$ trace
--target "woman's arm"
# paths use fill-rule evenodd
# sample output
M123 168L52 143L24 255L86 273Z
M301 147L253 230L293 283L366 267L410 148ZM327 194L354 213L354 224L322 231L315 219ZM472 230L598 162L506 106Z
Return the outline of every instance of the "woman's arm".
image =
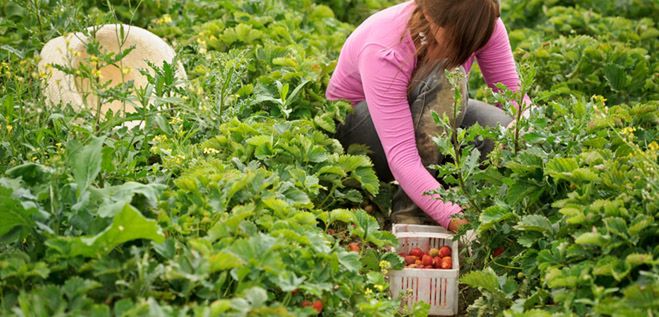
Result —
M460 212L461 208L457 205L439 200L435 197L423 193L440 187L439 183L426 169L423 165L417 147L412 117L407 97L407 89L410 81L409 72L405 72L406 67L414 67L395 50L372 45L365 48L359 56L359 69L364 90L366 102L377 133L383 147L391 172L403 190L417 206L423 210L434 220L447 229L450 224L452 215Z
M495 28L492 35L486 45L475 54L480 68L484 78L489 87L496 91L500 90L494 86L498 83L502 83L512 91L517 91L520 87L520 82L506 28L501 18L497 19ZM532 103L529 97L525 95L524 100L525 104L529 105ZM516 108L519 105L515 104Z

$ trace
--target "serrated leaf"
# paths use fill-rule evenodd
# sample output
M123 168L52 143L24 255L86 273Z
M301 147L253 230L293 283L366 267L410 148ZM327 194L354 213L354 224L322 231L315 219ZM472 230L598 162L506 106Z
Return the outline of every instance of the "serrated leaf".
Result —
M602 235L596 232L586 232L576 237L575 242L576 244L585 245L594 245L601 246L605 243L605 239L602 236Z
M479 221L482 222L478 228L478 232L482 233L490 229L499 223L507 219L514 218L515 214L512 213L505 208L501 206L496 205L486 208L483 212L479 217Z
M359 255L357 253L351 252L342 249L338 252L339 262L344 268L350 272L358 272L361 268L361 263L359 259Z
M352 173L352 175L361 185L364 189L374 196L378 194L379 190L379 186L380 182L376 175L374 170L369 167L367 168L359 168Z
M553 231L551 222L545 216L539 215L530 215L522 217L515 227L516 230L523 231L533 231L542 233L546 235Z
M242 266L244 263L241 259L232 253L223 251L214 254L208 258L208 262L210 265L210 271L211 273L219 271L228 270Z
M652 264L653 262L653 257L651 254L647 254L633 253L634 254L630 254L626 257L625 262L632 267L644 264Z
M464 275L460 278L460 283L465 284L473 288L477 288L483 290L485 290L491 293L501 293L496 273L489 267L481 271L473 271L468 273Z

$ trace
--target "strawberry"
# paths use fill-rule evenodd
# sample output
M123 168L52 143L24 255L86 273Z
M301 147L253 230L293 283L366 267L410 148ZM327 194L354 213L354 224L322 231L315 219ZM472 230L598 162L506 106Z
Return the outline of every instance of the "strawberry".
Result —
M411 256L409 255L404 257L405 259L405 263L408 265L416 263L417 258L415 256Z
M360 252L360 246L358 242L351 242L350 244L349 242L349 247L350 251L355 252Z
M302 307L310 307L314 309L317 313L321 313L323 308L323 304L321 300L316 300L313 302L307 301L309 300L304 300L301 304Z
M452 251L450 247L446 246L442 246L439 250L439 256L443 258L444 257L451 256Z
M442 258L438 257L434 257L436 258L433 258L433 267L438 269L441 268L441 264Z
M312 308L316 310L319 313L321 313L323 309L323 304L321 300L315 300L312 304Z
M447 257L443 257L441 260L440 268L443 269L451 269L452 267L452 258L449 256L445 256Z
M409 253L409 255L415 256L419 258L421 258L424 252L419 248L414 247Z
M431 266L433 261L433 258L429 255L424 255L422 258L422 264L425 266Z
M503 252L504 254L505 248L501 247L497 247L499 248L494 249L492 253L493 257L497 257L501 255Z

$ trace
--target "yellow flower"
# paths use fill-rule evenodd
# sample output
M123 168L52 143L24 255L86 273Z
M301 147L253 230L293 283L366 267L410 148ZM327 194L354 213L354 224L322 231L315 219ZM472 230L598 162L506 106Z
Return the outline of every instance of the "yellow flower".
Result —
M165 135L163 134L155 136L152 140L154 144L155 143L160 143L164 142L168 140L168 137Z
M212 148L204 148L203 151L203 153L209 155L216 154L220 153L220 151L216 149Z
M180 118L178 117L174 117L170 119L169 124L173 125L177 125L183 122L184 121Z
M383 292L385 290L385 286L381 284L377 284L373 286L380 292Z
M370 288L367 288L365 291L365 296L368 296L372 295L373 292L372 291Z
M658 142L653 141L648 145L648 149L652 152L655 152L659 151L659 144L656 143Z
M391 263L385 260L383 260L379 262L379 267L384 270L391 268Z
M600 95L594 95L593 97L592 95L592 100L597 103L603 106L606 104L607 99L604 97Z
M633 138L634 134L634 132L637 130L633 127L626 127L621 130L621 134L622 134L631 138Z

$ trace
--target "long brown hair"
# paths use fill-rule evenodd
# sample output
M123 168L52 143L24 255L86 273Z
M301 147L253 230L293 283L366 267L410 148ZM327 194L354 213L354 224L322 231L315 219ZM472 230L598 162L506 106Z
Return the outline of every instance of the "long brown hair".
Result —
M425 75L430 71L429 67L439 61L444 61L444 68L451 69L457 67L465 63L471 55L485 45L493 33L496 20L499 16L499 6L497 0L415 0L417 6L408 23L408 29L414 42L417 52L417 66L414 77L417 78L418 73ZM433 23L443 29L444 43L438 43L431 31L431 25L426 16Z

